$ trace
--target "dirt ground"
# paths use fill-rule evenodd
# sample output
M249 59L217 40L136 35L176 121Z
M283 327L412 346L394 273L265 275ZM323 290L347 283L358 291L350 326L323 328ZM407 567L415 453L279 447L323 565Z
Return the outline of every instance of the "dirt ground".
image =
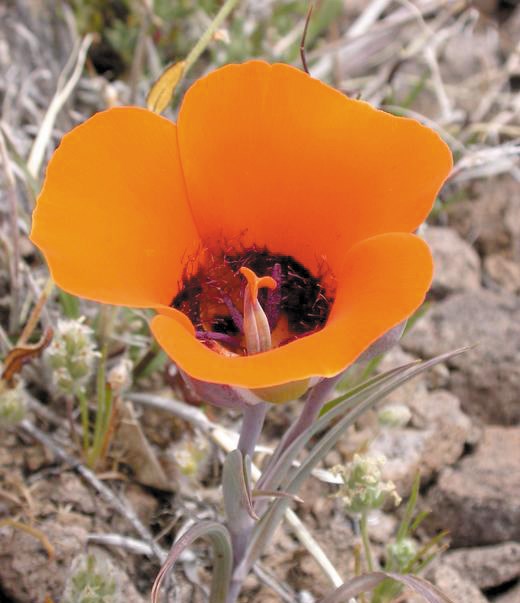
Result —
M383 109L420 119L438 130L454 151L455 167L421 233L432 248L436 264L434 281L423 312L398 345L383 358L379 371L419 358L428 358L466 345L473 347L392 393L385 404L407 406L411 417L400 427L382 427L373 411L351 428L324 461L323 470L348 462L359 449L387 456L384 473L406 500L418 470L422 474L418 508L432 511L417 534L419 543L446 529L450 546L424 573L457 603L520 603L520 189L520 7L513 1L324 2L316 33L308 42L310 73ZM166 551L187 521L222 517L220 478L224 451L194 424L157 407L149 400L182 396L174 367L149 361L157 356L142 315L100 313L98 305L81 301L80 310L91 324L105 324L113 367L125 356L133 362L133 384L121 398L110 455L94 473L85 468L78 446L71 440L65 401L53 392L43 358L34 358L22 369L28 407L22 424L0 427L0 601L8 603L46 603L72 600L70 578L85 551L93 551L114 580L116 601L145 602L159 567L157 547ZM171 30L165 16L155 18L126 2L70 4L53 1L8 0L0 5L0 131L10 168L1 161L0 342L2 358L12 349L44 291L48 277L45 264L28 239L30 216L46 162L63 133L96 111L115 104L144 104L145 94L163 64L181 58L208 23L207 13L189 4ZM297 50L307 3L294 3L285 15L282 1L241 2L233 19L191 72L185 85L214 66L255 56L298 64ZM330 580L296 527L285 524L245 585L242 603L316 602L333 588ZM293 508L343 580L353 575L358 534L332 483L314 476L300 494L304 502ZM172 601L206 601L211 562L206 545L198 543L183 555L177 569ZM379 560L402 515L403 505L374 512L368 530ZM270 409L262 445L273 447L298 413L299 402ZM41 313L41 325L55 325L67 310L62 298L54 292ZM208 419L236 432L241 419L237 413L206 407ZM14 244L11 195L18 206ZM13 270L14 248L19 252L19 270ZM265 460L262 451L254 459L258 466ZM97 7L101 22L86 7ZM84 35L93 28L97 32L92 40ZM42 333L37 326L32 342Z

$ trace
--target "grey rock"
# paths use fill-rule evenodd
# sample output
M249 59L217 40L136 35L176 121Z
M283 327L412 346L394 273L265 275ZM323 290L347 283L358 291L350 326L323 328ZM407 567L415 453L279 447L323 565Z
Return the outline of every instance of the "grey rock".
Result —
M499 586L516 579L520 574L520 542L506 542L506 543L490 546L458 549L451 551L444 555L444 562L472 580L480 589L487 589Z
M69 601L67 597L62 597L73 568L73 559L84 556L87 549L88 531L76 522L60 522L56 519L45 519L37 528L49 539L55 555L50 558L39 540L24 532L8 527L0 528L0 583L4 592L15 601L22 603L41 601L46 592L54 601ZM104 551L96 547L89 547L88 551L94 551L100 558L102 568L107 570L116 581L120 597L115 600L131 603L145 603L145 599L139 594L126 572Z
M447 468L442 471L436 484L429 493L427 501L433 512L426 523L430 529L449 529L453 546L462 547L485 545L511 541L520 541L520 472L518 468L518 453L520 449L520 427L502 427L490 426L484 428L482 438L474 453L462 459L456 468Z
M504 224L511 237L511 246L510 251L512 259L516 261L520 261L520 184L516 181L516 190L510 199L507 207L504 213ZM517 21L520 25L520 9L517 12L518 17Z
M492 599L493 603L520 603L520 583L514 585L514 586L498 596Z
M474 583L449 565L441 563L432 569L427 576L435 585L456 603L488 603L488 600Z
M520 259L520 221L518 217L520 210L520 183L512 176L506 175L499 177L480 180L474 184L472 199L459 202L453 205L450 211L450 225L456 228L464 239L474 241L477 249L484 255L500 252L507 252L512 254L512 258Z
M1 528L0 533L0 583L4 592L15 601L25 603L42 600L42 593L47 593L56 601L60 600L71 559L84 549L87 539L87 531L82 527L75 525L63 525L49 518L37 527L48 539L54 550L54 555L51 559L38 540L32 536L24 532L10 528Z
M450 293L466 291L475 291L481 287L480 259L477 253L455 230L445 227L429 227L425 230L424 238L431 248L434 260L434 276L432 286L432 292L438 296L444 296Z
M502 288L506 291L513 293L520 293L520 262L514 261L501 254L494 254L485 258L484 263L484 267L486 275L490 280L490 284Z
M429 392L425 389L416 389L415 394L405 401L412 412L412 428L383 428L370 446L370 453L384 455L387 461L383 469L383 478L394 482L400 495L404 497L408 495L415 476L420 472L423 483L428 482L443 468L456 462L462 455L466 442L474 440L474 431L471 421L460 409L459 400L447 391Z
M451 371L449 388L460 398L463 410L471 416L478 417L488 423L513 424L520 420L520 298L510 293L496 293L482 289L471 293L456 294L434 305L403 339L401 345L408 351L427 358L464 346L477 346L472 349L448 361Z

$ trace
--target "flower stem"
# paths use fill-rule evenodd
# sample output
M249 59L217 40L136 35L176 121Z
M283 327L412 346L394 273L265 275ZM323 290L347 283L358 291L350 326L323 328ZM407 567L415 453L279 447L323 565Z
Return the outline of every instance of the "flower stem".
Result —
M262 489L265 489L271 478L276 473L277 461L296 438L308 428L318 416L320 411L340 377L338 376L333 378L324 380L315 387L308 396L300 416L287 432L277 448L268 467L258 483L258 488L262 482ZM249 517L247 528L235 537L232 537L235 554L235 565L229 592L227 603L235 603L239 595L242 583L250 568L246 562L246 554L251 538L254 525L253 521ZM251 436L254 432L255 425L258 431L254 441L255 445L261 428L258 424L258 417L255 423L254 412L261 413L260 408L255 411L253 407L245 411L239 443L239 449L245 454L251 455L249 451L254 450ZM255 506L260 515L266 507L265 501Z
M255 405L247 406L244 412L243 420L240 432L239 440L237 448L242 452L243 456L252 459L257 442L262 429L267 409L267 403L263 402Z
M331 378L323 380L314 387L309 394L305 402L301 413L298 418L284 435L276 452L275 455L279 456L291 445L293 441L311 425L316 419L339 378Z
M335 377L323 380L314 387L309 394L305 402L301 413L298 418L290 427L284 435L277 447L257 486L260 489L271 489L271 479L276 474L276 470L278 466L278 461L289 447L305 430L309 428L319 415L320 412L330 395L336 384L342 376L342 374ZM266 502L264 500L260 505L261 507L265 506Z
M76 394L79 401L81 420L82 428L82 432L83 452L86 459L89 452L90 443L89 432L89 416L88 401L83 390L79 390Z
M183 73L183 77L184 77L208 45L215 33L236 5L238 4L239 0L227 0L222 6L220 10L206 30L191 50L186 58Z
M368 512L364 510L361 515L359 526L364 551L368 570L370 572L374 571L374 566L371 547L369 538L368 533L367 524Z
M108 350L106 342L102 350L97 375L97 385L96 414L92 446L88 456L87 463L92 470L98 459L99 454L104 432L106 425L105 414L106 416L107 398L106 373L106 361Z
M236 603L245 576L240 567L244 559L247 548L249 544L254 525L254 521L246 508L242 508L240 517L228 518L228 526L231 536L233 552L233 569L230 587L226 603ZM266 402L251 406L247 406L244 412L243 420L239 438L238 447L244 458L250 463L263 426L268 406Z

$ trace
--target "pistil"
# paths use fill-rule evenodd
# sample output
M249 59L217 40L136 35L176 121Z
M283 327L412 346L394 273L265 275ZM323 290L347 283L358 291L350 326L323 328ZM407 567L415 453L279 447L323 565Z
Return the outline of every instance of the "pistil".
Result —
M252 355L270 350L272 345L270 325L267 316L258 300L258 291L262 288L267 288L273 290L277 287L277 283L272 277L268 276L259 277L250 269L246 267L242 267L239 272L245 277L247 282L246 289L244 293L244 308L243 327L248 355Z

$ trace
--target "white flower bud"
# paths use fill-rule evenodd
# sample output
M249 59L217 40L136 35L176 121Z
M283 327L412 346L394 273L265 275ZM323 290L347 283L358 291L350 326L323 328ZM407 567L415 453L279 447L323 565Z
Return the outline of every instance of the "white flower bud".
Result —
M107 380L114 392L118 394L126 390L130 387L132 380L132 373L133 363L127 358L123 358L108 372Z
M9 388L5 381L0 381L0 427L14 425L24 419L26 410L26 394L24 384L19 380L13 388Z
M387 553L396 563L397 567L401 570L405 569L413 560L415 558L418 551L416 542L410 538L404 538L387 546Z
M45 362L52 372L52 382L58 391L65 394L72 395L83 390L94 370L95 361L99 354L96 350L96 345L93 339L93 330L83 323L83 319L78 320L59 320L54 339L44 355Z
M410 409L404 404L387 405L378 412L378 419L381 426L394 428L405 427L409 422L412 415Z
M179 468L182 475L189 478L197 477L205 466L208 458L209 448L207 439L199 436L191 436L176 443L174 449L174 459Z

